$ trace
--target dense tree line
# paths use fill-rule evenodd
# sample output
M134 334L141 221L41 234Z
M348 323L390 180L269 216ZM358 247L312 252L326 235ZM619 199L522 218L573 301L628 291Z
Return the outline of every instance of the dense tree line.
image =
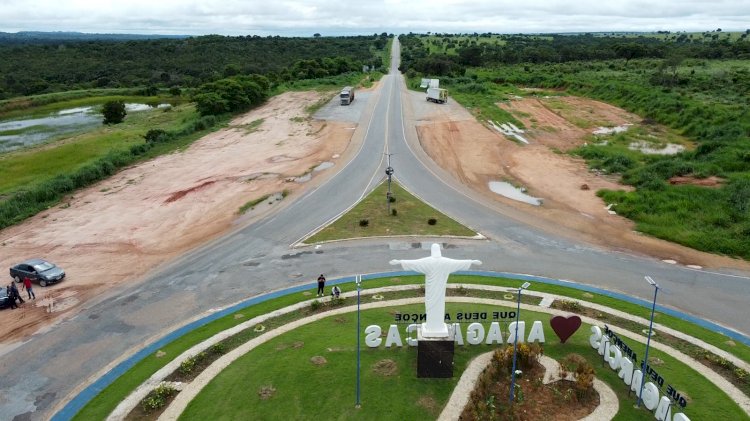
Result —
M160 39L137 41L87 41L83 42L61 41L54 43L48 41L19 45L0 44L0 99L18 96L87 88L147 86L160 87L194 87L223 78L244 74L262 74L273 82L295 79L301 77L320 77L358 69L365 65L378 68L383 64L378 53L386 46L387 34L369 36L294 38L247 36L229 37L213 35L182 39Z
M495 36L488 40L481 40L479 35L457 38L446 36L439 38L412 34L400 37L402 45L402 71L413 70L420 73L444 76L461 76L467 67L525 63L531 64L597 60L650 58L749 59L750 55L750 40L745 32L735 41L718 37L714 34L710 36L690 37L686 34L675 35L666 39L650 36L624 37L620 36L568 35L551 34L544 36L511 35ZM427 42L440 53L429 54Z

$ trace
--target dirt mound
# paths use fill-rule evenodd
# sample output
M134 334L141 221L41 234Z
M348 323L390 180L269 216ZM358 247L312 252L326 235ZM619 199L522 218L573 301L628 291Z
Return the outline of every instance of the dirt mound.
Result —
M172 194L166 199L164 203L170 203L180 199L187 195L189 193L196 191L212 184L216 181L206 181L196 186L183 190L176 192Z
M697 178L693 176L674 176L668 180L670 184L675 185L693 185L705 187L709 187L718 188L723 185L725 180L715 176L711 176L706 178Z
M527 130L526 134L531 141L564 151L570 150L583 144L593 128L600 126L617 126L637 122L640 118L623 110L605 103L584 98L569 96L553 96L544 98L529 97L497 104L523 123Z
M262 386L258 392L258 394L261 400L265 400L269 399L275 394L276 390L276 388L270 385L265 385L267 386Z
M395 375L398 371L398 367L397 363L393 360L389 359L384 359L377 362L372 366L373 372L382 376L388 377Z
M313 356L310 360L314 365L318 365L319 366L327 364L327 360L325 357L321 356Z

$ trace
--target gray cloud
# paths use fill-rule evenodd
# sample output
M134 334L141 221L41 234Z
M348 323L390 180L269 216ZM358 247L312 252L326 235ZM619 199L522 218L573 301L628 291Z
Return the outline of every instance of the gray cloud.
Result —
M750 2L725 1L664 0L590 1L527 0L523 2L500 0L475 0L470 2L451 0L375 0L364 2L321 0L306 1L300 0L243 1L239 0L159 0L99 1L3 0L0 9L0 31L11 32L26 30L174 34L251 34L308 35L318 32L328 35L381 32L497 32L506 33L529 32L667 31L740 30L750 29Z

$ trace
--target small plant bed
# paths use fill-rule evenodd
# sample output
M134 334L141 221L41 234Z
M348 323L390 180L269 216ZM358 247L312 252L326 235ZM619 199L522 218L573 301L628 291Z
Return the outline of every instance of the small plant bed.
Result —
M599 404L599 396L593 388L594 370L590 363L583 357L573 354L565 359L561 365L561 376L570 370L574 373L575 381L560 380L547 384L543 384L545 369L537 360L543 349L537 345L521 344L518 349L517 364L518 373L516 379L513 405L509 404L513 351L513 346L506 346L495 351L490 364L481 375L460 418L467 421L480 420L541 420L572 421L579 420L592 413Z
M157 420L164 411L174 399L179 391L167 383L162 383L147 395L125 418L126 421Z

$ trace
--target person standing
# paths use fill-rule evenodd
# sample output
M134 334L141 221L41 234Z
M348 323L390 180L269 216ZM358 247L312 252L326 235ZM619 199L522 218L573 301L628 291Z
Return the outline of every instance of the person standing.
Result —
M14 309L18 308L15 297L14 296L12 292L11 285L13 284L9 284L6 288L6 294L10 303L10 309Z
M24 277L23 284L27 292L29 300L34 299L35 301L35 294L33 291L32 284L30 279L27 275L27 277Z
M19 300L21 305L25 302L20 295L20 294L15 284L15 282L11 282L9 287L10 289L8 295L13 303L15 303L15 300Z
M318 288L317 292L317 296L324 296L324 288L326 279L323 274L320 274L320 275L317 280Z

